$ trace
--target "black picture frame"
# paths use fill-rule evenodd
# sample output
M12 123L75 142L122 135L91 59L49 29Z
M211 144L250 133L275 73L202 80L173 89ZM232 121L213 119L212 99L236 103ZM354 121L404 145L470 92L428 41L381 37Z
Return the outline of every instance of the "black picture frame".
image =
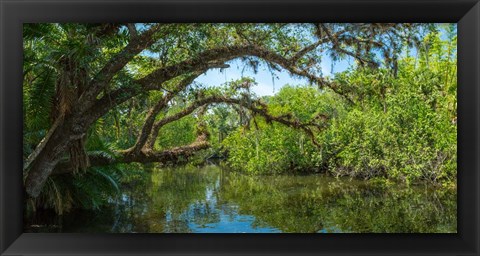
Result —
M80 0L61 1L53 0L24 1L0 0L1 33L0 108L0 255L190 255L379 255L480 255L479 206L479 185L480 77L480 4L478 0L325 0L260 0L212 0L102 1ZM22 24L28 22L113 22L309 22L313 21L330 22L458 22L458 226L458 233L454 234L259 234L44 234L23 233L22 144Z

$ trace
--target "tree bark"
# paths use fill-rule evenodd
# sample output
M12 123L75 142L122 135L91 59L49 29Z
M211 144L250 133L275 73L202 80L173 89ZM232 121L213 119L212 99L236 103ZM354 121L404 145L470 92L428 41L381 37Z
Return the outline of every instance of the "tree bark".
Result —
M35 149L28 157L25 161L23 169L24 173L25 172L35 160L45 147L49 140L63 120L62 118L57 118L54 123L45 136L36 147Z
M25 186L27 194L32 197L37 197L40 193L47 179L57 164L66 153L68 147L71 142L82 138L86 134L82 131L84 130L75 132L76 129L71 128L79 128L74 126L69 126L68 122L61 125L55 130L50 138L46 143L44 147L32 163L27 175L25 182Z
M206 139L206 135L203 134L198 137L196 141L188 145L173 148L161 151L145 150L137 152L129 151L117 152L117 154L114 158L104 155L91 154L89 155L91 166L103 166L122 163L164 163L175 163L182 158L190 157L199 151L210 147L210 145ZM64 159L58 163L50 175L71 174L75 172L71 162L65 159Z

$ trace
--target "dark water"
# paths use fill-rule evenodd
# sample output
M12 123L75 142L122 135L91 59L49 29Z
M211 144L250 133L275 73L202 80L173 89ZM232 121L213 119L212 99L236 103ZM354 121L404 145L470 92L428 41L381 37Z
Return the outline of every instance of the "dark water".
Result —
M436 190L427 186L409 187L375 185L370 182L334 178L322 175L296 176L289 175L275 176L258 176L252 177L226 171L216 166L209 166L202 168L184 167L180 168L152 170L151 177L125 191L121 198L112 201L112 206L95 212L74 212L54 220L55 224L46 226L48 232L167 233L173 232L188 233L252 233L291 232L338 233L349 232L402 233L406 232L437 233L456 232L457 226L456 211L456 191ZM36 231L42 232L41 224Z

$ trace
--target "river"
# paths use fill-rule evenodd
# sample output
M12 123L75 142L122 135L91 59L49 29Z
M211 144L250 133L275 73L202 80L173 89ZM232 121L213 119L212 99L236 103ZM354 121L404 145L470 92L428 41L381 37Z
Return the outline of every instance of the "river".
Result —
M112 201L111 206L98 211L74 211L61 217L57 217L48 226L37 225L35 232L141 233L275 233L279 232L312 233L449 233L457 231L456 194L454 190L440 190L426 185L410 187L332 177L325 175L303 175L250 176L227 171L217 166L199 167L180 167L151 170L144 181L131 186L122 188L122 196Z

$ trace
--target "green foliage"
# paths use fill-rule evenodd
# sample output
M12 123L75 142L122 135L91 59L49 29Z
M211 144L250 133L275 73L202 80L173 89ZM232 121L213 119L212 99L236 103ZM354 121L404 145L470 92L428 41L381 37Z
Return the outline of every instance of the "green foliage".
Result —
M34 199L31 199L36 209L54 209L59 216L75 208L90 209L98 210L103 206L115 199L119 194L120 179L125 174L120 168L104 167L88 168L86 172L72 177L71 175L56 175L49 178L47 184L38 197Z
M269 111L277 115L291 115L306 123L320 114L331 117L325 130L317 132L315 136L321 147L314 147L307 136L300 131L296 131L278 124L270 125L257 121L258 129L238 129L224 141L224 145L229 151L228 164L235 169L257 174L269 173L326 171L336 176L348 176L366 179L381 178L409 184L416 182L427 181L438 185L455 186L457 170L456 121L456 52L454 35L449 41L441 40L439 32L432 32L425 37L423 44L428 44L429 52L418 50L420 57L416 59L406 56L398 61L398 74L393 74L387 69L355 68L336 74L334 80L339 86L339 90L354 103L350 104L330 91L318 91L310 87L283 87L280 92L268 99Z
M317 153L318 149L313 145L309 137L301 131L277 123L267 124L260 116L250 120L249 127L243 127L228 136L223 144L228 151L228 163L232 168L250 173L259 174L293 172L316 172L321 170L321 162ZM326 116L332 117L343 111L343 107L337 104L339 97L332 94L326 94L317 89L307 86L284 86L278 94L268 99L268 106L269 112L276 116L288 115L303 122L311 121Z
M331 127L321 136L332 156L329 162L329 171L336 175L346 175L366 178L383 177L408 183L422 181L432 182L436 184L455 184L456 180L457 159L456 152L456 96L456 82L455 59L450 56L454 50L455 42L440 41L439 34L430 34L425 40L433 40L437 43L430 47L430 52L419 59L417 64L411 57L400 61L398 78L379 79L369 70L353 70L337 76L341 84L360 84L366 93L353 89L358 103L350 109L346 115L333 121ZM385 86L384 93L378 93L379 84ZM443 52L442 48L451 49Z
M188 116L177 121L169 124L168 124L160 130L161 136L157 140L157 147L166 149L191 143L195 140L196 136L195 130L197 121L195 117L191 116Z
M275 124L268 126L261 130L241 130L232 134L224 141L224 145L227 145L228 155L228 162L233 169L244 171L255 174L270 173L276 173L301 171L307 171L311 166L311 160L308 155L308 150L311 146L306 140L304 136L302 136L297 132L291 129L285 128Z

